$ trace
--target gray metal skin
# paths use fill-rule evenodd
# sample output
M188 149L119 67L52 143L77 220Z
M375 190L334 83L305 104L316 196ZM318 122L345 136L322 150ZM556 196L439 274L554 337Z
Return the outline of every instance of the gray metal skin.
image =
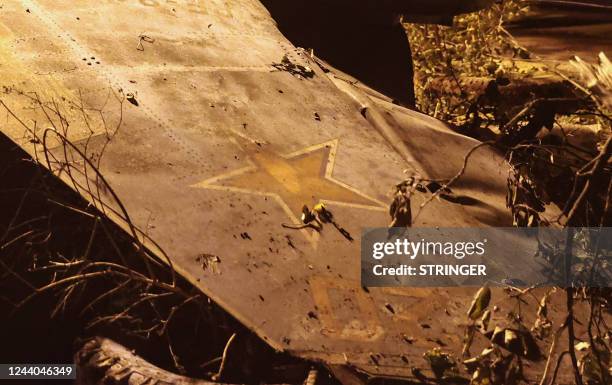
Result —
M297 49L280 33L267 10L256 0L209 1L115 0L24 0L5 2L0 13L0 101L3 117L0 130L140 241L159 257L277 350L332 365L346 365L374 375L412 376L411 367L424 366L422 354L442 340L448 350L459 351L473 288L363 289L359 283L360 232L363 227L385 227L390 221L388 209L394 185L402 180L408 167L431 178L451 178L462 166L465 154L479 142L450 131L442 122L398 106L341 74L327 73L307 54ZM478 203L466 206L436 199L424 208L414 226L509 226L512 221L505 208L506 171L502 157L485 146L474 153L464 175L453 189L456 194L468 195ZM330 225L321 231L284 229L282 223L298 223L302 204L311 207L322 201L354 239L352 243ZM416 194L412 202L415 212L428 195ZM62 136L74 143L79 152L61 140ZM395 136L387 134L385 123L395 129Z

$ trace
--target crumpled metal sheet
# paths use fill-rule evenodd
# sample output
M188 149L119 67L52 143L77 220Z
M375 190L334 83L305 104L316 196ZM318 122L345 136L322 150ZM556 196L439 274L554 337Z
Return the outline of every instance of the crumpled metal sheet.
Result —
M410 375L410 367L424 364L420 355L441 337L448 349L460 346L471 289L364 289L360 287L359 243L360 228L388 226L387 208L394 185L403 179L406 163L362 115L356 102L337 88L306 54L294 48L278 31L266 10L256 0L208 1L166 0L22 0L6 2L0 12L0 42L3 119L0 129L128 231L134 231L161 260L167 258L176 270L275 348L332 364L348 364L375 374ZM478 151L456 191L472 195L479 203L470 207L434 200L419 217L418 226L503 226L512 223L504 208L505 173L502 158L484 147ZM379 100L379 108L400 123L404 140L431 177L452 177L460 168L465 154L476 142L453 132L436 120ZM321 233L283 228L282 223L298 223L302 204L312 205L325 201L339 223L355 240L351 242L329 225ZM87 163L72 149L64 150L56 131L68 138L87 156ZM44 161L43 138L51 156L49 165ZM96 164L108 186L93 172ZM72 162L72 174L66 173L65 160ZM415 206L427 197L417 195Z

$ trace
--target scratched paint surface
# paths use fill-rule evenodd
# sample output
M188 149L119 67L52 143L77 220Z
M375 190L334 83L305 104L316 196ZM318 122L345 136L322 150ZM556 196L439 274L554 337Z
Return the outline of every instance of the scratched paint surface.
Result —
M359 284L359 229L388 225L386 209L393 186L404 177L405 162L362 116L357 105L336 87L310 59L284 39L263 7L255 0L210 1L114 0L25 0L6 3L0 12L1 101L10 112L0 129L40 159L40 138L50 125L77 144L100 169L129 212L133 224L160 247L144 241L154 252L167 254L179 272L276 348L338 364L350 363L369 372L410 375L406 360L419 363L423 351L443 328L448 346L459 346L470 290L414 289L362 289ZM503 207L505 175L498 155L485 149L477 153L458 189L481 202L471 208L435 200L422 214L418 226L485 226L510 224ZM453 133L440 123L416 113L380 104L402 124L407 145L435 177L450 177L460 168L463 157L475 141ZM298 221L302 205L312 205L325 201L337 220L355 239L352 243L329 225L321 232L285 229L280 224ZM52 166L52 170L123 226L127 226L114 197L102 190L100 197L87 191L92 174L76 176L76 184ZM314 76L299 77L273 66L284 60L314 71ZM218 255L221 262L215 271L203 270L196 258L202 254ZM65 156L51 132L49 146L55 157ZM406 343L406 333L420 336L415 342ZM374 361L370 352L381 353Z

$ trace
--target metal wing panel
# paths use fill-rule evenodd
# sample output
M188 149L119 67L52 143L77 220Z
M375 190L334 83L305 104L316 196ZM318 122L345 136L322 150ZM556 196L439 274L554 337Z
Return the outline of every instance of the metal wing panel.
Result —
M62 171L65 161L87 170L74 151L66 151L57 137L45 130L51 126L72 141L104 175L147 244L161 257L168 255L179 272L278 349L333 363L350 363L373 372L393 374L410 372L402 357L419 361L427 337L414 345L406 344L403 337L409 328L426 337L430 332L418 326L424 322L446 328L452 344L461 344L457 329L468 299L448 290L363 290L359 284L359 229L388 225L387 205L393 185L402 179L406 163L360 113L358 105L336 87L307 56L284 39L261 4L255 0L213 1L110 0L96 1L24 0L12 2L0 11L2 30L1 56L6 59L0 79L5 88L0 97L8 114L0 129L36 157L42 159L41 137L46 131L51 155L59 160L49 167L70 185L129 230L122 207L91 170L71 176ZM458 205L435 201L429 206L420 223L441 226L489 225L507 223L508 217L474 215ZM321 232L283 229L281 223L297 223L303 203L311 206L320 201L327 202L340 224L356 239L352 243L331 227ZM438 147L442 139L452 154L464 154L474 142L465 139L447 140L451 132L441 126L420 132L422 144ZM202 256L218 256L218 269L203 268ZM461 167L454 161L445 166L448 171ZM392 315L386 308L391 301L398 311ZM419 119L419 115L404 115L404 119ZM438 156L430 149L422 156Z

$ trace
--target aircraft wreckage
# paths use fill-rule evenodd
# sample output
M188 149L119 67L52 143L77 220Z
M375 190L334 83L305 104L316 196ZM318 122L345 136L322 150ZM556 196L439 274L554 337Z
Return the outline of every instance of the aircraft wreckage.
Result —
M441 330L449 349L460 350L472 290L453 288L361 288L359 263L361 228L388 226L393 187L406 176L405 171L431 179L451 179L462 167L465 155L479 142L454 132L439 121L403 107L289 42L259 0L208 1L116 0L23 0L4 2L0 15L1 103L4 115L0 130L63 181L275 349L305 359L323 362L331 367L349 367L371 375L412 377L409 362L419 361ZM412 225L423 227L470 227L511 226L512 219L505 206L507 172L502 156L484 145L474 151L461 179L452 188L457 196L469 196L474 203L467 205L457 200L431 200ZM290 228L301 223L302 207L325 203L343 232L329 225L322 230ZM517 267L527 263L529 256L512 256L510 249L506 257ZM424 338L409 342L405 335L412 329ZM429 195L417 193L414 204L419 206ZM204 269L201 258L211 259Z

